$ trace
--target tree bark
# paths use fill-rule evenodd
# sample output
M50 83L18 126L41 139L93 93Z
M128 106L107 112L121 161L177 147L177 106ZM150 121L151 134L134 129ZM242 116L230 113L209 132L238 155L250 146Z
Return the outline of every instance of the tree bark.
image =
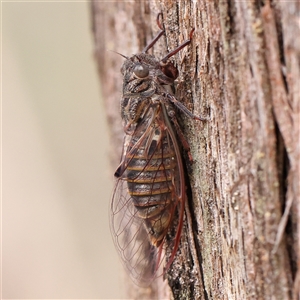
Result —
M300 128L300 51L299 2L263 1L218 1L157 0L153 1L117 2L106 3L93 1L91 6L95 44L95 55L112 138L112 164L116 168L121 153L123 130L119 109L122 87L122 77L119 71L124 58L108 50L112 50L128 56L140 52L158 30L156 19L158 13L162 12L166 34L154 47L154 55L160 58L188 38L190 30L195 27L192 43L174 57L180 74L176 91L177 99L196 114L210 119L206 122L195 121L184 116L179 117L182 128L189 143L194 162L191 164L184 153L189 183L187 187L188 201L185 214L185 224L178 253L165 281L160 280L146 289L131 286L131 297L137 299L163 299L167 298L184 299L299 299L300 272L300 203L299 172L300 150L299 144Z

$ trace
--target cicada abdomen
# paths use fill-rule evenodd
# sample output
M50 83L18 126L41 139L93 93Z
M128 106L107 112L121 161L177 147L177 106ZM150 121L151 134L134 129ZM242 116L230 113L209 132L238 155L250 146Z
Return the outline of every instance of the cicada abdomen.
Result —
M189 148L179 127L175 116L174 105L189 116L198 119L202 119L195 116L172 95L166 90L166 85L171 85L178 76L177 68L168 59L190 43L193 31L191 31L190 38L162 59L158 60L153 56L146 53L155 43L164 32L158 20L161 30L149 45L140 53L126 58L121 70L124 78L123 85L123 96L121 102L121 114L124 124L125 137L121 162L115 173L117 181L113 196L111 207L111 228L115 243L124 264L134 281L140 285L147 285L156 277L163 273L161 266L165 256L166 238L173 225L177 228L173 234L173 242L168 241L169 253L165 268L166 270L171 265L179 245L184 213L185 193L185 184L183 166L177 139L178 134L185 148Z

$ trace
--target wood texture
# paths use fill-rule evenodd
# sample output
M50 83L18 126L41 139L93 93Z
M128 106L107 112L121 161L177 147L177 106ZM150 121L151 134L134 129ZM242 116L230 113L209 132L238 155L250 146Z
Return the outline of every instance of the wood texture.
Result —
M130 286L130 297L137 299L248 299L298 299L300 280L299 270L300 228L299 172L300 150L299 141L300 131L300 49L299 2L261 1L157 1L107 2L93 1L91 7L96 59L112 137L112 163L116 167L121 151L123 131L119 111L119 104L122 88L122 77L119 71L124 58L109 50L129 55L139 52L157 32L156 15L162 11L166 36L154 46L154 55L162 57L188 37L191 28L195 28L192 44L174 57L180 73L177 86L177 98L196 114L210 118L208 122L193 121L184 116L180 117L182 127L190 144L194 163L190 164L184 153L190 183L187 189L189 199L186 209L184 232L176 260L168 274L168 280L156 282L147 289Z

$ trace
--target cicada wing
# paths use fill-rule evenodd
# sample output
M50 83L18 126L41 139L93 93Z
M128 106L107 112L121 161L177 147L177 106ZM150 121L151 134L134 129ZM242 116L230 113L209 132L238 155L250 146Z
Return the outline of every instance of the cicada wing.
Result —
M111 227L115 245L118 251L124 265L134 281L139 285L149 285L156 275L158 258L159 254L159 249L151 244L142 219L137 216L137 211L129 194L126 181L120 178L117 181L111 205Z
M147 116L139 123L131 134L126 134L124 138L124 144L121 162L115 173L116 180L116 184L111 204L110 223L113 237L115 245L126 269L132 277L133 281L139 285L149 285L156 275L158 266L162 260L160 256L161 250L151 244L145 227L142 220L139 216L133 200L128 191L128 183L126 179L125 172L132 158L136 155L139 150L150 138L152 134L152 129L151 124L155 120L153 110L150 110Z

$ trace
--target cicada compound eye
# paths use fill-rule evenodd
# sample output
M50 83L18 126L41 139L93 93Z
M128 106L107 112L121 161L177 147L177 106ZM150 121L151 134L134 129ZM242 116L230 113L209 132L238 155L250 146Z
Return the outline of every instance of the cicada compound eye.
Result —
M135 76L139 78L144 78L148 76L149 74L149 68L146 66L141 64L137 64L134 68L133 73L134 71Z

